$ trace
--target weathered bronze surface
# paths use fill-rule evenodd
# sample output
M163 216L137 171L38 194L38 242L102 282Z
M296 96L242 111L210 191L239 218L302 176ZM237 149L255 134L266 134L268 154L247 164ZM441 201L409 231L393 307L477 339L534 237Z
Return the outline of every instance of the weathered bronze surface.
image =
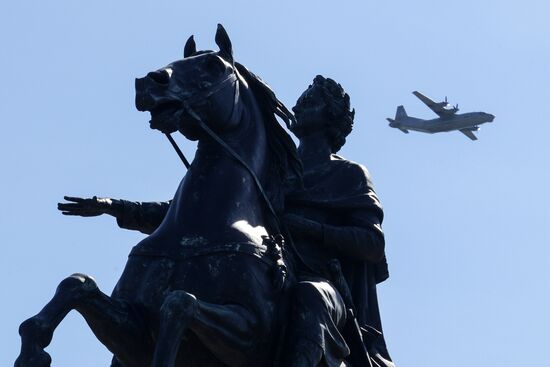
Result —
M114 354L112 366L346 366L393 365L385 347L376 297L376 284L387 278L381 208L366 168L335 155L351 131L354 112L349 110L349 97L335 81L318 76L294 106L295 118L262 80L234 60L231 41L220 25L215 36L219 51L197 51L192 36L185 45L184 58L136 80L136 108L151 113L150 127L166 134L178 132L199 143L195 157L171 201L150 203L104 198L69 197L57 207L66 215L84 216L113 215L120 227L140 231L149 235L132 249L124 271L111 296L102 293L91 276L76 273L61 282L52 300L36 315L21 324L22 348L15 367L48 367L52 360L44 350L50 343L55 329L71 309L81 313L98 339ZM298 150L274 116L279 116L301 141Z

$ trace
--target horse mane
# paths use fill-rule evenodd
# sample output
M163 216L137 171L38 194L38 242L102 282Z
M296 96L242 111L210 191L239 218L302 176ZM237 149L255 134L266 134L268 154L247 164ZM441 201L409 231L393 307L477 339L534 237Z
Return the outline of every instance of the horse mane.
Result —
M266 185L266 189L273 206L278 213L283 212L285 195L294 189L302 187L302 164L298 156L296 147L290 136L283 128L277 120L276 115L285 123L288 129L295 119L293 115L282 102L278 100L274 92L264 81L241 64L236 62L235 65L236 69L248 84L254 95L257 101L265 121L267 143L271 154L269 174Z

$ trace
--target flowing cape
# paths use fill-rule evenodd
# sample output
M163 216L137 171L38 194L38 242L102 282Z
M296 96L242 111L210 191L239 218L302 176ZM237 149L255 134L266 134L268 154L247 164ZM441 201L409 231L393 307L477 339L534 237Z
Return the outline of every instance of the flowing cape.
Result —
M328 211L351 212L360 214L353 218L353 225L367 228L378 224L378 229L383 220L383 212L381 204L375 192L368 170L360 164L346 160L336 155L332 155L331 162L320 169L304 173L304 189L289 195L288 202L292 205L313 207ZM356 317L361 326L367 325L376 329L381 332L382 328L376 290L376 285L389 277L387 261L385 255L379 262L354 261L350 259L340 259L344 275L348 283L357 313ZM371 353L376 354L372 357L383 366L393 366L382 335L374 340L371 346Z

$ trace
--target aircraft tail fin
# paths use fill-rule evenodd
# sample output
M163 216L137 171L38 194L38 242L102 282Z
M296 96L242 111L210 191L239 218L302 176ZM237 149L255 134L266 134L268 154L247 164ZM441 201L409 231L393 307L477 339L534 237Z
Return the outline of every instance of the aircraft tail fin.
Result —
M398 121L401 119L408 117L408 116L405 110L403 105L399 105L401 106L398 106L396 111L395 120Z
M390 122L389 126L392 127L397 128L401 131L406 134L410 133L409 132L406 128L402 126L402 121L406 119L410 119L407 114L405 110L403 105L401 105L397 107L397 108L395 116L395 119L388 118L386 119Z

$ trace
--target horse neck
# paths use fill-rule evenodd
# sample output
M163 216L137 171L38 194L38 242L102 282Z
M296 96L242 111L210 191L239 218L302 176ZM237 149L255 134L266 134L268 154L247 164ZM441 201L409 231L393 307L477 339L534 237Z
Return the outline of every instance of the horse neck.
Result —
M232 156L224 146L209 136L200 139L195 158L189 170L177 191L168 214L174 219L170 222L176 224L176 231L179 236L198 236L212 242L235 242L251 240L261 244L261 236L267 234L265 230L266 225L264 213L265 204L260 196L254 179L245 166ZM239 114L239 122L233 130L218 136L239 156L262 182L267 173L268 153L265 129L261 112L253 103L256 99L242 99L242 110ZM191 217L187 213L194 213ZM169 225L170 221L165 220Z
M264 117L260 109L256 100L250 90L244 86L240 86L240 101L236 104L232 117L237 119L236 127L230 131L225 132L218 134L219 138L237 154L252 170L257 177L263 182L268 170L268 151ZM231 156L226 147L216 141L211 136L207 136L199 141L196 157L200 157L207 156L211 157L216 156ZM239 169L245 168L233 156L232 159Z

